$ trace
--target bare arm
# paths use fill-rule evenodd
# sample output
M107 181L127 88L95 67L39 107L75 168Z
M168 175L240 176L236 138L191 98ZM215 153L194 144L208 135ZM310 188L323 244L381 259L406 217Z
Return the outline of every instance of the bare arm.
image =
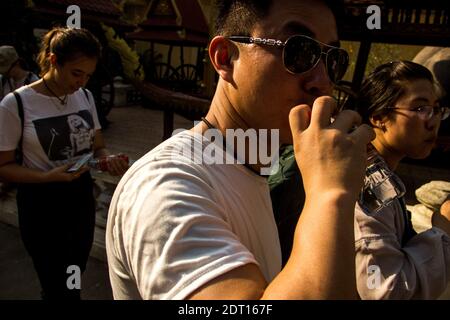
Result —
M109 151L106 148L102 133L101 134L101 130L96 130L94 138L94 143L93 147L94 153L94 157L99 157L106 156L110 155Z
M213 280L190 295L189 299L234 299L238 300L245 299L253 300L260 299L357 299L356 289L353 226L353 218L352 213L354 206L346 206L346 195L331 197L328 202L323 196L320 205L305 207L298 223L294 241L294 246L288 263L278 276L268 285L259 268L252 263L235 269ZM347 211L348 215L344 215L343 211Z
M447 198L447 199L441 206L440 212L435 212L432 217L432 225L441 229L447 233L450 237L450 197Z
M353 299L357 299L355 268L354 225L354 208L357 196L362 185L366 161L366 146L374 136L373 131L366 126L362 126L350 134L347 133L353 125L359 123L359 116L352 112L346 112L338 117L334 123L329 124L333 105L331 98L318 98L314 104L310 126L309 117L310 107L304 105L296 107L291 111L290 118L291 129L293 134L296 159L302 173L304 186L306 191L306 202L297 226L292 253L286 266L270 284L266 283L258 267L254 265L247 265L233 270L211 281L190 295L189 299Z
M97 130L95 133L93 150L94 148L94 157L98 158L103 157L109 156L110 152L106 148L104 140L102 135L101 130ZM108 171L111 175L116 176L124 174L128 168L128 164L121 159L112 158L108 163Z

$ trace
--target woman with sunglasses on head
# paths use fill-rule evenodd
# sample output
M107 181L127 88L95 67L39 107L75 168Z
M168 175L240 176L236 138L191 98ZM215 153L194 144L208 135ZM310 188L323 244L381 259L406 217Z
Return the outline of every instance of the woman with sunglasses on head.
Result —
M357 107L365 122L374 128L376 136L369 148L369 157L364 190L355 208L356 271L358 291L362 299L436 299L445 289L450 279L450 214L448 210L434 213L432 222L433 228L418 234L414 230L403 197L406 188L393 171L404 157L419 159L428 157L436 141L441 121L448 117L450 109L439 105L439 88L430 71L421 65L407 61L396 61L378 66L364 82L357 99Z
M0 139L0 178L18 184L17 203L21 236L25 246L32 259L42 287L42 297L48 299L80 299L80 287L76 286L77 281L69 281L70 276L80 272L84 272L92 244L95 224L95 205L92 179L86 165L75 171L68 170L74 163L92 152L95 157L107 156L108 152L105 148L92 94L83 88L95 70L97 62L101 54L101 47L97 39L88 31L84 29L55 28L44 35L39 60L42 79L7 95L0 105L0 125L2 132ZM112 159L109 163L108 170L110 174L116 175L123 174L128 165L119 159ZM82 133L73 131L69 124L74 117L84 125ZM84 141L82 153L72 142L78 138ZM21 151L22 159L17 162L16 149Z

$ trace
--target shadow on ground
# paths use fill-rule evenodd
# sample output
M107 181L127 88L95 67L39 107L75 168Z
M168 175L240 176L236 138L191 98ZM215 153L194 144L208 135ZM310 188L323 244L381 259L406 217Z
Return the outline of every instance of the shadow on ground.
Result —
M24 247L21 240L19 230L15 227L0 222L0 300L40 300L40 285L31 260ZM82 279L82 299L89 300L108 300L112 299L112 293L109 280L107 264L94 258L90 257L88 262L87 267Z

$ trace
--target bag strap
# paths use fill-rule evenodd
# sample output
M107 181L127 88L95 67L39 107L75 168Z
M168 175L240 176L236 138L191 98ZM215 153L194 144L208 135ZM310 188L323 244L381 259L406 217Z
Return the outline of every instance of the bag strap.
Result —
M90 103L89 95L87 89L86 89L83 87L82 89L84 93L85 94L88 101Z
M17 154L17 159L21 164L22 162L22 147L23 139L24 123L25 121L24 116L24 112L23 103L20 95L18 92L14 91L13 93L17 101L18 113L19 117L21 121L21 134L17 150L18 156Z

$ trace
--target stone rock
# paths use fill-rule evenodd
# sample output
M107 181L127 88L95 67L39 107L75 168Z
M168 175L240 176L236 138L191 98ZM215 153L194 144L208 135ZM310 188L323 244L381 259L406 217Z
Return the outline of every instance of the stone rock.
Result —
M442 181L432 181L423 185L419 188L415 192L418 201L430 209L434 211L439 210L442 204L450 195L450 182Z
M429 208L422 204L417 204L413 206L407 206L408 211L412 212L411 213L411 219L414 230L418 233L424 232L432 227L431 221L433 213L433 210L429 209Z

